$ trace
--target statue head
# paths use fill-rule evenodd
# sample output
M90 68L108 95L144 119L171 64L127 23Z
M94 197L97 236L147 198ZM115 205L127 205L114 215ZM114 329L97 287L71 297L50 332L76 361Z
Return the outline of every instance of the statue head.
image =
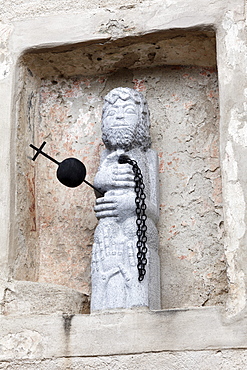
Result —
M129 88L124 88L120 87L112 90L106 95L102 115L102 138L104 143L107 148L113 150L120 149L129 150L133 148L139 147L143 150L147 150L151 144L151 140L149 131L150 125L149 113L146 100L142 94L136 90Z

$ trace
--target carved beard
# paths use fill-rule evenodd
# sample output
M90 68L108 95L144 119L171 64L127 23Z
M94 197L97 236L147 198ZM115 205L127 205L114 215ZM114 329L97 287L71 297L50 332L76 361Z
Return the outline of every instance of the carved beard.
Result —
M102 139L105 145L108 149L115 149L113 150L120 149L129 150L133 144L134 142L134 137L135 133L133 129L129 127L125 127L127 128L111 128L107 130L107 134L103 129L102 138Z

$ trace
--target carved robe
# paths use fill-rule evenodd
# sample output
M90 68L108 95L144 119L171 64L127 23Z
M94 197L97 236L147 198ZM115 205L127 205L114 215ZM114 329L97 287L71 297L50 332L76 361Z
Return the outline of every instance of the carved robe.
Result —
M136 306L147 306L153 309L160 309L160 278L158 248L158 235L156 225L158 220L159 208L158 159L156 153L150 149L145 152L138 147L125 153L132 159L136 161L142 172L145 188L147 211L146 209L147 221L147 259L146 274L142 282L138 281L136 234L137 230L135 208L135 192L134 187L120 186L114 180L114 175L121 164L118 164L118 152L112 152L107 149L103 152L100 166L95 178L94 186L105 193L104 200L108 205L112 202L116 202L116 211L106 212L106 216L100 218L95 232L92 256L92 288L91 311L118 308L128 308Z

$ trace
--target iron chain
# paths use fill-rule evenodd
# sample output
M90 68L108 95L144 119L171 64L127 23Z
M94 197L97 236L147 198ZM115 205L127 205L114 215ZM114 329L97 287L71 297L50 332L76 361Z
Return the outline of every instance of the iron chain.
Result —
M145 186L143 182L143 177L140 169L137 164L136 160L131 160L128 156L123 154L119 158L119 163L127 163L131 165L134 173L135 189L136 196L135 200L136 208L136 212L137 220L136 218L137 232L136 231L137 238L137 242L136 244L138 252L137 253L137 267L139 276L138 277L139 283L143 280L146 273L147 257L146 259L147 248L146 244L147 240L146 231L147 233L146 218L147 220L146 211L146 205L145 201L146 197L144 190Z

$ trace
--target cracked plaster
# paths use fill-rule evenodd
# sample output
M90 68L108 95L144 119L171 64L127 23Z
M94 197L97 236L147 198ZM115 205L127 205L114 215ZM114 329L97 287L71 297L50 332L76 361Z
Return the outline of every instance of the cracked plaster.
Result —
M11 57L10 53L8 49L8 41L12 32L13 28L13 26L9 25L0 25L0 41L1 39L0 48L0 80L4 79L9 74L12 63Z
M162 269L162 304L164 308L224 304L227 288L222 233L222 214L221 181L219 158L218 111L218 97L217 74L214 68L170 66L122 69L111 74L91 76L60 77L56 76L47 77L47 73L44 69L49 57L42 54L31 59L31 54L24 58L31 73L27 72L27 85L24 85L23 99L33 96L33 106L31 107L32 127L27 136L34 135L37 142L47 141L46 151L59 161L70 156L78 157L85 162L88 172L88 181L93 181L100 153L103 148L100 138L100 123L103 97L114 86L130 86L142 91L148 100L151 113L153 148L157 150L160 158L160 185L161 195L159 232L160 236L160 253ZM22 205L26 198L23 174L29 173L27 178L31 178L35 168L35 195L32 201L36 204L34 213L38 215L36 222L37 230L30 234L21 226L21 237L22 252L30 244L28 255L30 267L26 279L32 279L37 276L36 281L61 284L88 294L90 290L90 259L93 231L96 224L96 219L93 212L94 194L85 184L74 190L61 187L55 176L56 165L40 157L34 165L30 162L25 169L20 156L19 188L20 225L25 225L26 209ZM24 252L18 254L15 261L14 274L19 279L24 277L22 267L28 260ZM44 61L39 70L46 74L37 88L37 57ZM33 259L35 254L31 245L36 247L39 265L32 274ZM23 137L23 123L19 128L19 137ZM183 280L183 290L179 289ZM22 139L19 147L23 147ZM141 52L146 51L145 45Z
M240 78L242 71L246 69L246 43L244 13L240 8L227 10L222 22L222 29L218 30L224 40L219 51L219 58L220 102L227 101L229 104L222 111L222 145L222 150L223 168L222 168L225 223L226 228L225 247L225 251L228 268L227 269L229 284L229 292L227 306L227 311L230 316L234 316L244 310L246 298L245 267L242 262L245 254L242 248L245 242L246 220L246 187L244 175L244 169L242 159L246 150L246 84L246 79L245 75ZM221 57L224 55L224 63Z
M189 337L182 343L187 343L192 334L199 334L194 337L193 350L199 340L212 339L219 334L220 339L216 340L217 351L208 351L209 345L204 346L204 351L178 351L177 343L184 333L184 324L174 338L166 335L162 337L162 341L169 338L176 343L175 351L155 354L120 356L85 359L67 356L56 359L46 358L31 361L15 360L9 351L10 359L0 362L0 368L31 368L79 368L85 366L97 368L108 367L127 368L136 367L135 359L144 369L148 361L157 368L184 368L198 369L198 362L202 368L243 369L246 362L246 342L232 342L230 333L236 333L237 339L246 337L244 320L246 267L245 238L243 234L245 225L245 210L246 188L245 176L246 140L245 129L246 70L245 2L241 0L227 1L214 1L202 0L198 2L190 1L169 1L164 3L143 1L133 1L128 5L119 3L119 9L115 8L105 9L103 13L111 15L108 19L104 18L104 24L112 25L109 35L122 35L128 24L132 27L128 34L173 27L185 27L197 25L210 25L217 29L217 58L220 94L219 98L221 115L220 122L220 145L222 162L223 203L225 228L222 228L223 222L219 222L221 232L226 232L225 254L227 261L227 270L229 282L227 309L231 317L228 323L221 323L215 335L211 335L216 322L203 311L203 323L207 325L202 332L200 324L188 331ZM1 137L5 139L1 149L2 177L6 180L1 188L1 231L3 247L1 251L1 276L5 276L5 268L8 246L4 247L8 243L9 223L9 166L10 112L11 108L9 86L13 86L13 68L4 63L1 84L1 110L2 114ZM65 14L71 12L76 13L91 6L95 7L96 2L87 3L73 2L62 7L51 0L45 4L39 2L32 3L21 0L16 2L5 2L1 15L3 21L9 25L0 25L13 37L11 22L21 21L13 26L18 28L24 19L30 20L30 25L35 16L39 25L45 21L45 15ZM29 27L26 42L24 34L20 32L20 38L13 44L23 52L25 41L28 49L34 39L59 44L61 37L52 35L50 40L46 32L42 32L42 36ZM133 16L129 16L129 22L124 23L120 34L114 24L107 22L120 19L136 9L142 9L141 23L133 21ZM163 329L169 328L171 324L179 322L179 317L172 309L171 319ZM8 53L8 43L5 38L3 48L4 58L12 63ZM135 83L138 88L142 88L143 80L135 76ZM198 172L189 178L191 183L201 174ZM186 316L185 323L194 322L196 315L193 319ZM22 325L30 326L30 316L25 324L22 319ZM4 325L2 329L12 332L8 325ZM53 332L56 320L55 315L52 319ZM148 4L149 17L146 16L145 8ZM165 168L165 162L161 160L161 170ZM38 102L30 98L29 103L34 104ZM220 167L214 166L217 176ZM236 317L239 321L239 326L235 328ZM92 19L97 12L96 9L91 13ZM219 350L223 348L235 348L235 350ZM78 41L78 35L70 36ZM36 257L34 253L30 260L34 261ZM191 195L195 191L191 185ZM28 337L31 332L24 331ZM12 49L13 64L15 57ZM39 24L39 15L43 20ZM27 114L24 108L21 114ZM23 23L23 30L28 25ZM27 83L26 92L30 91ZM61 335L58 331L56 340ZM38 42L32 44L37 48ZM220 182L216 188L221 189ZM144 333L145 340L149 337ZM210 333L204 333L208 328ZM13 323L15 330L18 326ZM97 29L101 29L98 22ZM46 331L43 326L41 332ZM58 18L54 19L55 25ZM46 342L48 337L43 337ZM33 279L37 279L34 273ZM1 293L5 290L1 287ZM236 205L239 212L235 210Z
M0 370L23 370L21 369L29 370L34 369L34 365L38 370L59 370L63 368L68 368L72 370L78 370L82 369L89 370L128 370L135 370L137 367L141 370L147 370L145 369L155 370L159 368L163 370L181 370L194 369L207 370L210 368L215 368L223 370L229 370L229 368L236 370L243 370L247 360L245 351L243 350L234 351L228 350L223 350L221 351L191 351L181 352L179 351L175 353L171 352L156 353L119 356L102 356L95 358L85 358L75 357L70 359L66 358L52 359L31 361L29 360L24 360L20 361L16 360L11 363L7 362L0 364Z

